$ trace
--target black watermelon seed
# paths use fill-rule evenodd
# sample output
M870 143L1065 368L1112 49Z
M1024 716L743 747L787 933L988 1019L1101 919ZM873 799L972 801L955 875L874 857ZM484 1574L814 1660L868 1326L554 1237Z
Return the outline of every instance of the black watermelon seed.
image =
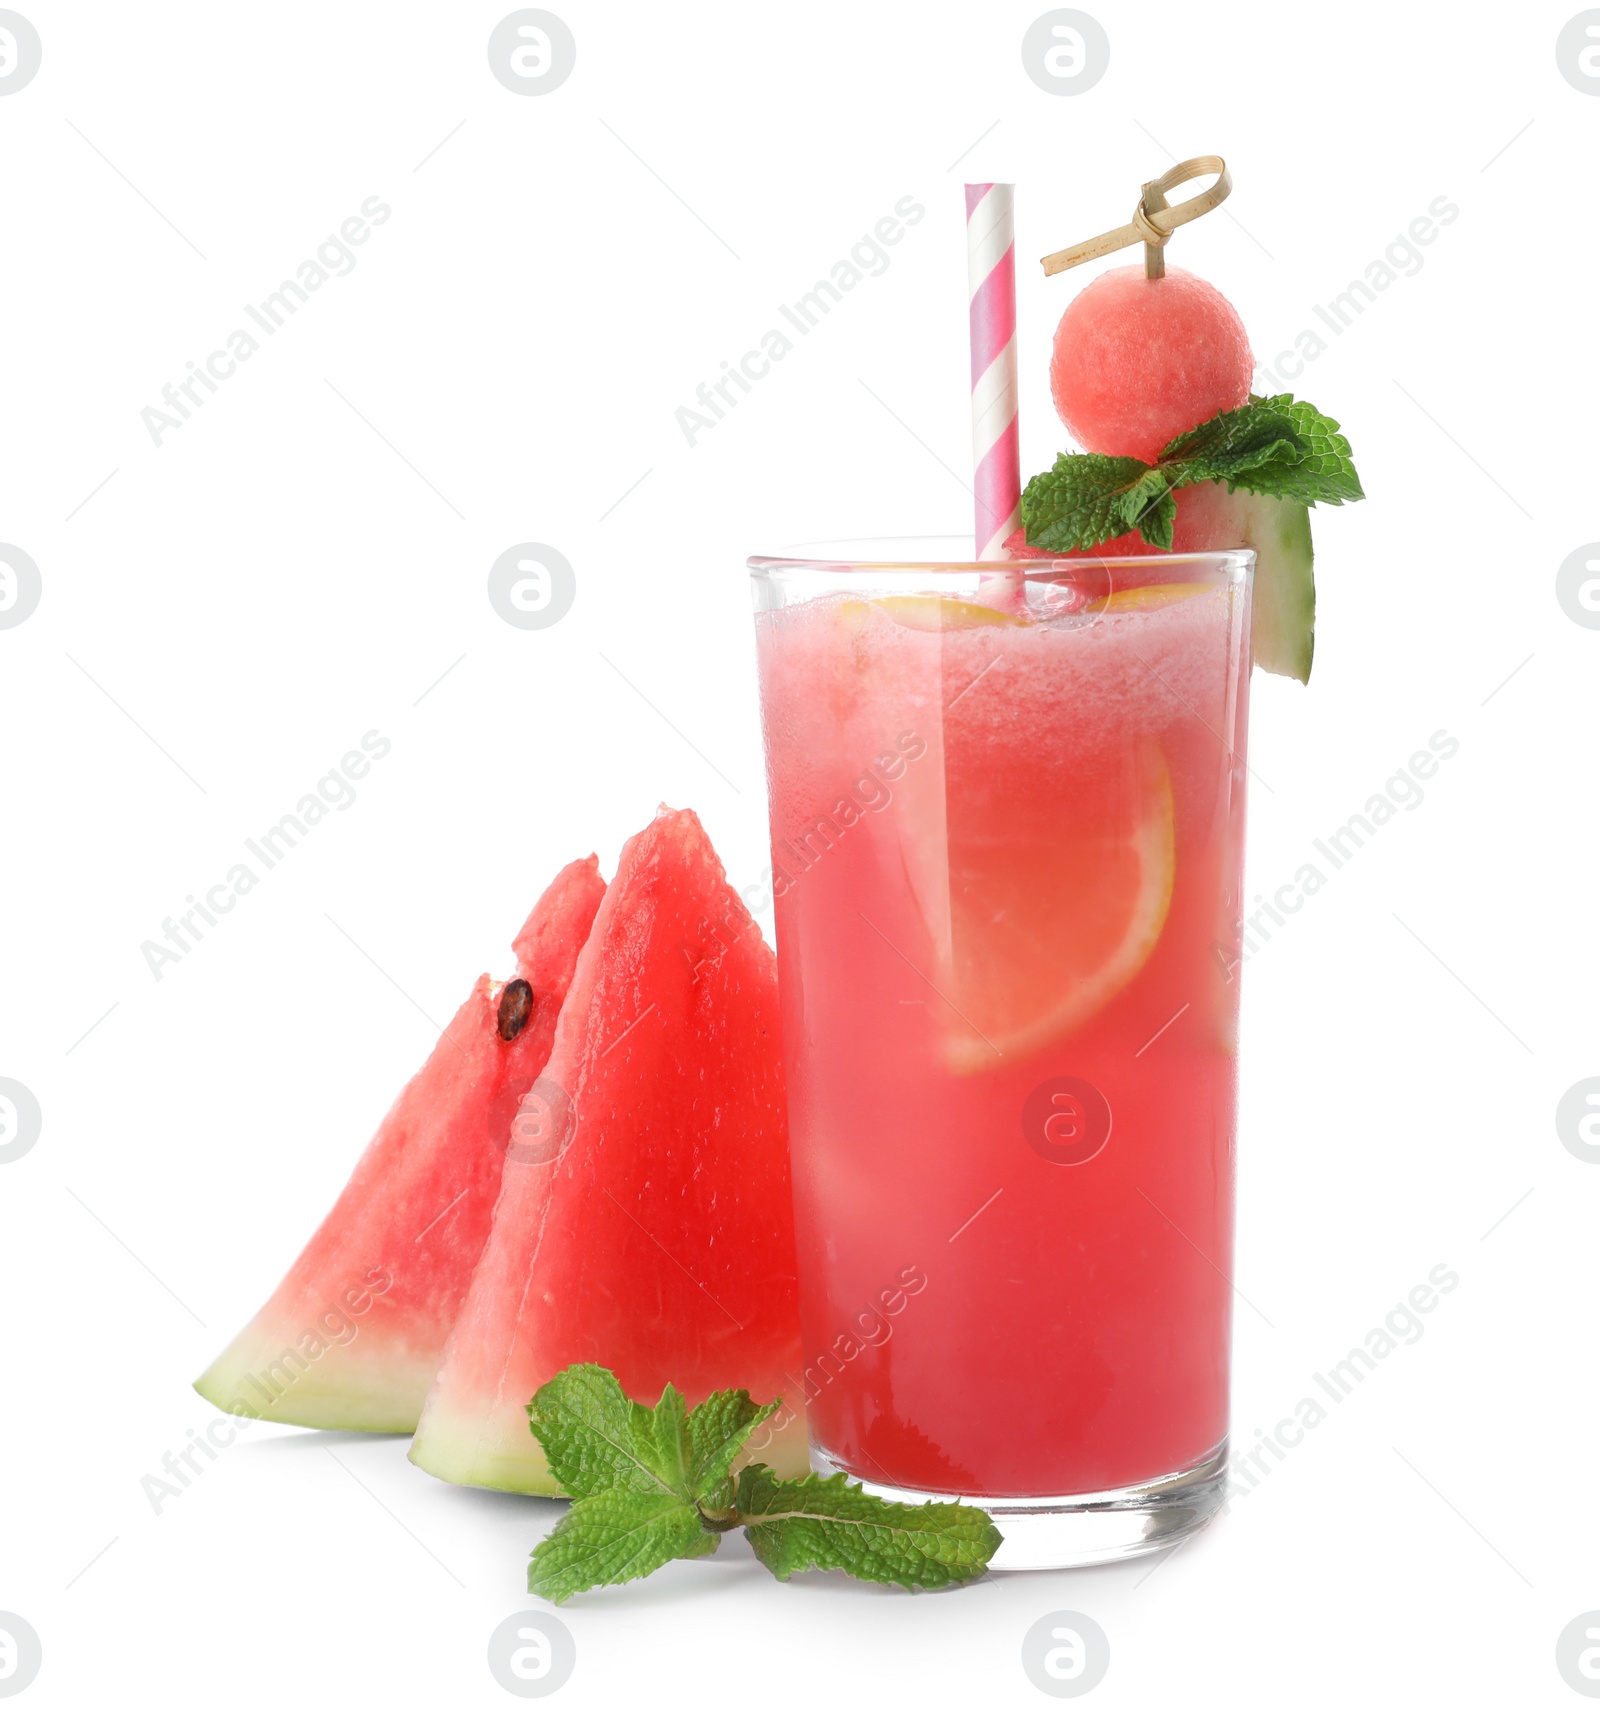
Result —
M506 984L499 1000L497 1023L500 1038L507 1042L514 1041L524 1029L533 1013L534 999L531 986L527 980L517 977Z

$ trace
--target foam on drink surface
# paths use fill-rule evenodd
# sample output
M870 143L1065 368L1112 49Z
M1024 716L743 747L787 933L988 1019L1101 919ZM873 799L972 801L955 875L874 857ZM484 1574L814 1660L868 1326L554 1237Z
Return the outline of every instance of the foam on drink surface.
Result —
M870 763L886 743L906 733L987 752L996 768L1093 771L1143 734L1159 736L1176 724L1208 723L1222 741L1233 720L1224 670L1236 598L1227 587L1202 587L1171 603L1130 610L1051 610L1049 588L1032 587L1026 616L997 614L997 621L961 621L974 606L953 596L918 596L919 627L898 619L886 604L851 594L829 595L758 617L769 735L785 752L778 817L821 811L821 798L848 785L846 774ZM939 601L949 606L948 627L937 627Z

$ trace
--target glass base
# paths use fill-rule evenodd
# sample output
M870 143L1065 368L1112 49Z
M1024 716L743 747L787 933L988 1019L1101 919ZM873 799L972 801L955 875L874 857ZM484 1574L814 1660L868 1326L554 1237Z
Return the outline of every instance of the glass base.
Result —
M884 1499L909 1503L962 1499L986 1510L1004 1538L989 1567L996 1571L1028 1571L1086 1566L1135 1557L1174 1546L1202 1529L1224 1502L1229 1443L1225 1440L1208 1458L1188 1470L1145 1483L1118 1489L1065 1496L1015 1497L960 1496L908 1489L860 1479L865 1490ZM845 1470L854 1481L858 1474L835 1462L814 1444L810 1453L815 1470L827 1474Z

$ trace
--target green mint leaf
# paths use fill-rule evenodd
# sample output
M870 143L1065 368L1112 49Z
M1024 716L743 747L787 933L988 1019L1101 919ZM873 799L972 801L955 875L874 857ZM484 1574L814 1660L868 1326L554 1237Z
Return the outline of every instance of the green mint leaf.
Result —
M880 1500L839 1474L783 1483L763 1464L746 1465L735 1482L730 1468L755 1427L778 1411L779 1403L755 1404L746 1390L720 1390L691 1411L670 1383L654 1409L631 1402L612 1373L595 1364L573 1364L539 1389L526 1410L558 1480L576 1498L567 1514L533 1552L528 1571L528 1590L557 1603L583 1591L646 1576L672 1560L711 1554L724 1531L744 1525L756 1556L781 1580L800 1570L837 1568L863 1579L915 1588L942 1587L980 1576L1002 1539L985 1512L958 1503L902 1504ZM1146 514L1172 502L1169 493L1150 483L1145 496Z
M1218 479L1238 485L1243 474L1269 464L1283 466L1298 463L1310 450L1288 412L1279 406L1283 400L1265 400L1252 397L1244 406L1217 415L1174 439L1161 453L1159 465L1174 487Z
M984 1511L957 1503L903 1504L883 1501L846 1480L844 1473L780 1482L765 1465L746 1465L738 1481L737 1507L755 1554L782 1581L798 1570L839 1568L857 1578L915 1588L939 1588L980 1576L999 1544L1000 1534Z
M1171 549L1177 506L1171 495L1172 484L1163 469L1146 468L1145 472L1121 500L1119 508L1124 527L1123 532L1137 530L1146 542L1164 549Z
M1087 550L1135 529L1148 544L1170 550L1176 513L1174 490L1207 481L1308 505L1348 503L1365 497L1347 443L1336 422L1309 404L1283 393L1269 398L1254 396L1236 410L1224 411L1171 440L1153 467L1136 460L1091 453L1061 453L1051 470L1030 480L1022 495L1021 513L1027 544L1043 551Z
M1351 456L1350 443L1340 431L1338 422L1320 413L1313 405L1285 394L1266 401L1285 410L1309 450L1293 472L1297 478L1292 484L1276 485L1272 484L1251 488L1277 497L1294 498L1306 504L1356 502L1366 497ZM1275 477L1275 471L1267 470L1266 476Z
M731 1463L754 1429L778 1410L780 1402L757 1406L745 1389L716 1391L690 1413L687 1426L689 1449L688 1487L696 1500L725 1506L732 1493L725 1490Z
M574 1364L540 1387L527 1408L531 1429L539 1439L554 1474L567 1494L580 1499L615 1490L671 1494L682 1502L691 1499L684 1483L683 1398L669 1386L655 1412L629 1400L613 1373L595 1364Z
M1288 424L1299 444L1298 454L1292 458L1274 457L1210 475L1196 475L1195 479L1214 478L1224 480L1229 486L1312 505L1354 503L1365 496L1352 459L1348 441L1339 431L1339 424L1311 405L1286 393L1267 398L1254 397L1232 416L1244 417L1255 411L1261 419L1277 416ZM1188 439L1214 424L1208 423L1175 441L1162 453L1163 461Z
M687 1409L682 1394L668 1382L654 1410L635 1404L632 1408L633 1437L641 1460L653 1468L663 1482L683 1499L692 1502L695 1494L689 1480L690 1454L687 1427Z
M1143 483L1152 471L1138 459L1086 453L1061 453L1050 471L1030 479L1021 497L1021 514L1028 544L1046 550L1063 552L1095 546L1133 527L1126 508L1133 494L1141 492L1140 507L1150 502Z
M662 1490L652 1494L625 1488L615 1488L580 1499L532 1553L528 1573L528 1591L559 1604L578 1592L644 1577L671 1561L714 1553L721 1538L703 1528L695 1506Z

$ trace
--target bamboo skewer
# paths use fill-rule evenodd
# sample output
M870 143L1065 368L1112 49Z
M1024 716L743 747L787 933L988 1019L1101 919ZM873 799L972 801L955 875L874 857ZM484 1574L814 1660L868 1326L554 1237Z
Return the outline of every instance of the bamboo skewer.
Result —
M1041 265L1048 276L1112 253L1135 242L1145 244L1146 278L1159 279L1165 275L1163 249L1174 230L1217 208L1231 192L1231 179L1223 158L1205 155L1181 162L1143 186L1132 222L1042 258ZM1183 183L1213 173L1216 181L1207 189L1175 205L1169 205L1166 193Z

